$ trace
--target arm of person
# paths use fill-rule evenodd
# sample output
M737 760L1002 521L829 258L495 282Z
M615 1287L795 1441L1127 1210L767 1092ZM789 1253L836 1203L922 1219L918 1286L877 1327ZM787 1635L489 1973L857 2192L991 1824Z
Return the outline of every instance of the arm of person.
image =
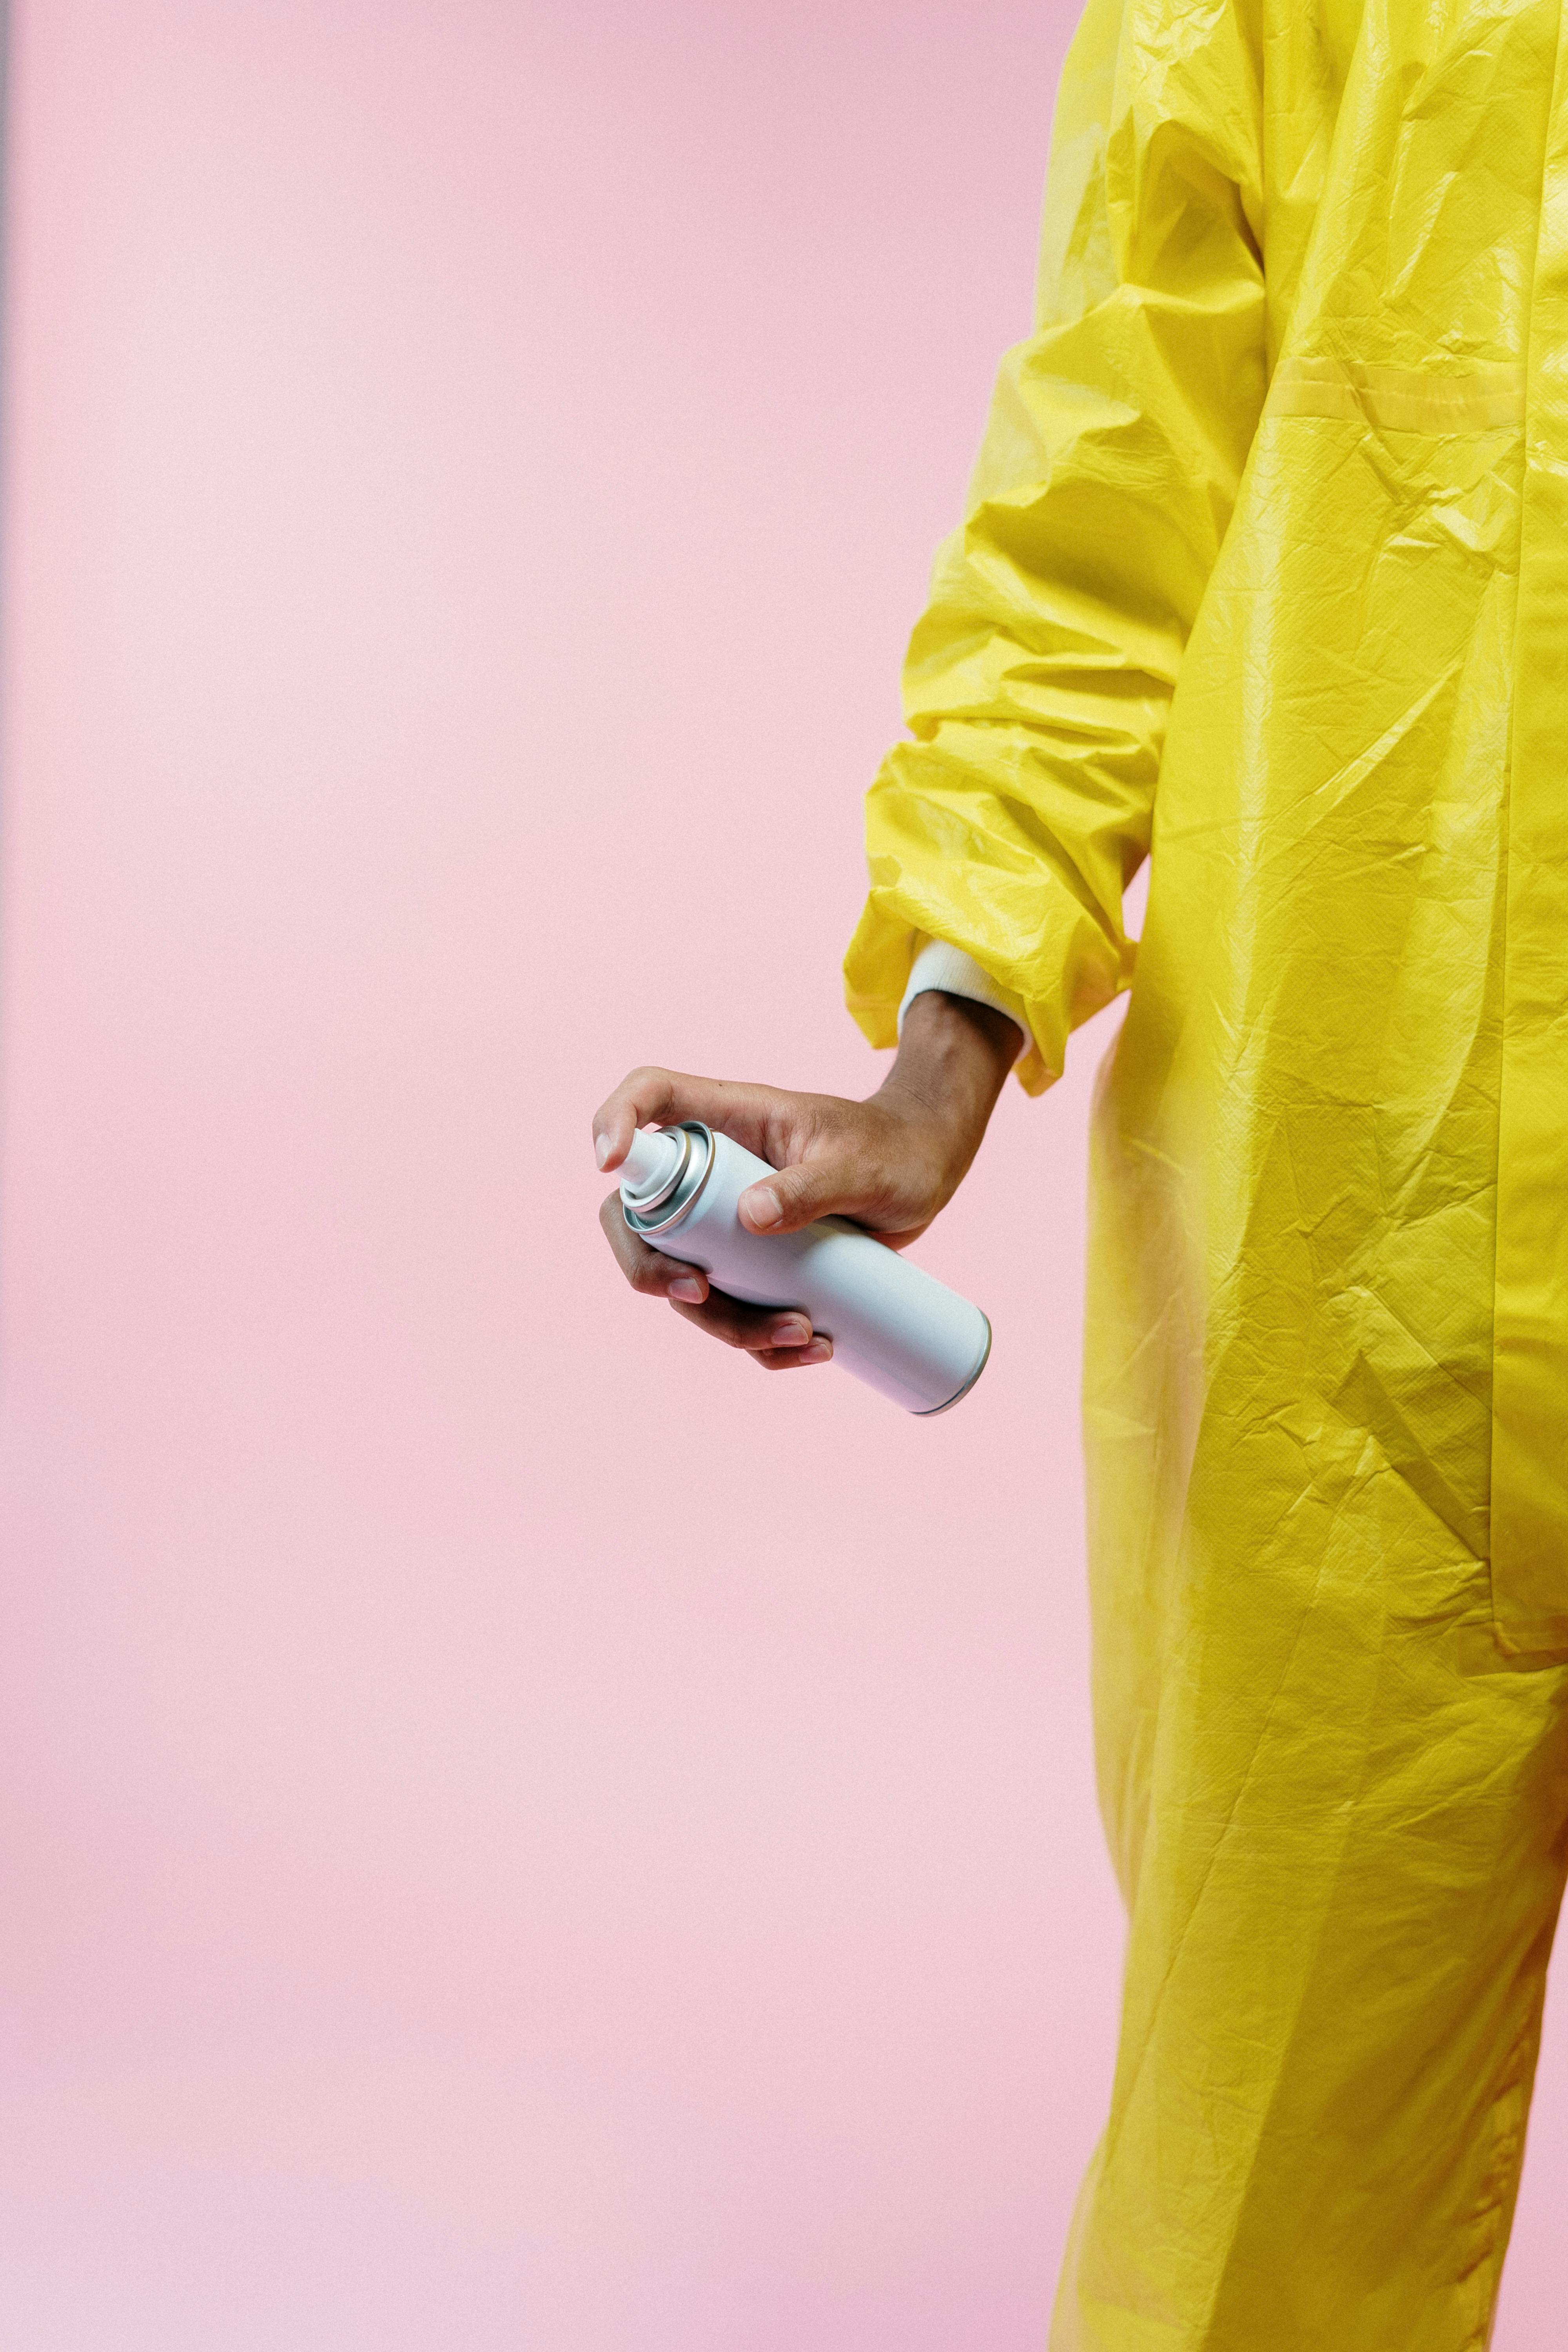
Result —
M1227 525L1267 383L1257 24L1241 0L1216 0L1176 59L1147 0L1089 0L1063 75L1053 133L1035 333L1005 360L963 527L943 549L904 673L910 740L891 753L868 800L870 897L846 964L847 1002L872 1044L900 1047L889 1078L865 1104L643 1070L624 1081L595 1120L603 1168L618 1167L637 1123L696 1117L725 1130L781 1171L743 1197L752 1230L782 1232L836 1211L900 1247L929 1225L969 1167L1009 1066L1032 1093L1059 1074L1067 1034L1129 983L1134 953L1122 919L1122 892L1148 851L1163 734L1182 656ZM825 1360L799 1319L740 1307L631 1236L614 1194L605 1206L605 1231L627 1277L769 1366Z
M742 1192L739 1206L742 1222L756 1234L788 1234L827 1213L848 1216L893 1248L916 1240L953 1194L974 1157L1008 1072L1024 1045L1017 1024L993 1005L936 989L922 989L906 1009L898 1055L881 1087L866 1101L710 1079L647 1066L630 1073L595 1115L595 1154L606 1173L619 1167L638 1126L700 1118L777 1167L778 1175ZM833 1349L802 1312L756 1308L711 1288L701 1270L655 1252L626 1226L616 1189L603 1202L601 1223L615 1256L636 1291L666 1300L688 1320L773 1371L827 1361Z
M904 669L908 740L891 751L867 799L869 898L846 962L847 999L872 1044L892 1045L912 960L932 940L969 958L1023 1021L1030 1039L1016 1076L1035 1094L1060 1074L1068 1034L1131 983L1135 950L1126 932L1122 893L1152 847L1158 773L1178 674L1230 520L1268 383L1260 28L1246 0L1213 0L1170 42L1170 8L1156 0L1088 0L1062 75L1052 134L1034 331L1004 359L962 526L942 548Z

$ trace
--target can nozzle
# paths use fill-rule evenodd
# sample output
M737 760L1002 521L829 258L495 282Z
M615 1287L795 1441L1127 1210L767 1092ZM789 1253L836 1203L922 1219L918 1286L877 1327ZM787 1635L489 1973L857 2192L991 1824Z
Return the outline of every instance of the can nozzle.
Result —
M679 1130L637 1130L634 1135L621 1171L622 1196L635 1207L652 1203L671 1189L686 1157L687 1140Z

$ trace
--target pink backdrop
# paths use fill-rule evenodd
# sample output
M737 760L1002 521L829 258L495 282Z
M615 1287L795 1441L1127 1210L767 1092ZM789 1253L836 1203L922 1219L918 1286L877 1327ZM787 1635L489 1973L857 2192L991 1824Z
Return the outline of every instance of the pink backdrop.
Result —
M960 1414L921 1426L833 1372L769 1381L622 1292L595 1232L587 1114L635 1059L865 1091L878 1068L838 1007L837 963L859 897L858 793L897 723L896 668L934 541L954 517L996 354L1024 328L1062 0L22 0L12 90L4 760L4 1660L0 2343L38 2352L1010 2352L1039 2346L1070 2196L1107 2095L1121 1927L1092 1811L1074 1412L1085 1100L1103 1022L1054 1098L1006 1101L983 1166L921 1255L994 1311L994 1365ZM1568 2080L1549 2053L1500 2345L1537 2352L1559 2326Z

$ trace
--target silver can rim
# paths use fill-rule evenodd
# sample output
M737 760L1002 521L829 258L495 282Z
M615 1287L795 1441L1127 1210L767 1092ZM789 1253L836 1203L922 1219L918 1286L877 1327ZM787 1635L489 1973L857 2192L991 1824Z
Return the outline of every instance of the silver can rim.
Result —
M979 1361L962 1386L944 1402L934 1407L918 1410L913 1417L932 1418L952 1409L969 1394L982 1375L989 1360L994 1338L993 1328L984 1311L977 1308L984 1324L986 1335L984 1348Z
M623 1217L629 1230L640 1236L650 1237L671 1230L685 1219L700 1200L712 1171L716 1159L713 1132L704 1122L684 1121L678 1124L689 1134L700 1135L706 1143L706 1157L701 1174L690 1193L670 1213L655 1223L646 1222L622 1200ZM681 1178L678 1175L677 1190Z

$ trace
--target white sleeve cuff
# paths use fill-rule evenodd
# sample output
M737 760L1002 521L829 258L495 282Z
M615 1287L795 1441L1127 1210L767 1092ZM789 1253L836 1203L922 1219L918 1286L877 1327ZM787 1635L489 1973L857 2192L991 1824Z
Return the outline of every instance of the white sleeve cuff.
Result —
M1020 1038L1015 1063L1028 1050L1032 1036L1021 1000L998 987L980 965L964 951L935 939L924 940L920 947L897 1015L900 1036L905 1014L915 996L931 990L968 998L1005 1013L1019 1029Z

